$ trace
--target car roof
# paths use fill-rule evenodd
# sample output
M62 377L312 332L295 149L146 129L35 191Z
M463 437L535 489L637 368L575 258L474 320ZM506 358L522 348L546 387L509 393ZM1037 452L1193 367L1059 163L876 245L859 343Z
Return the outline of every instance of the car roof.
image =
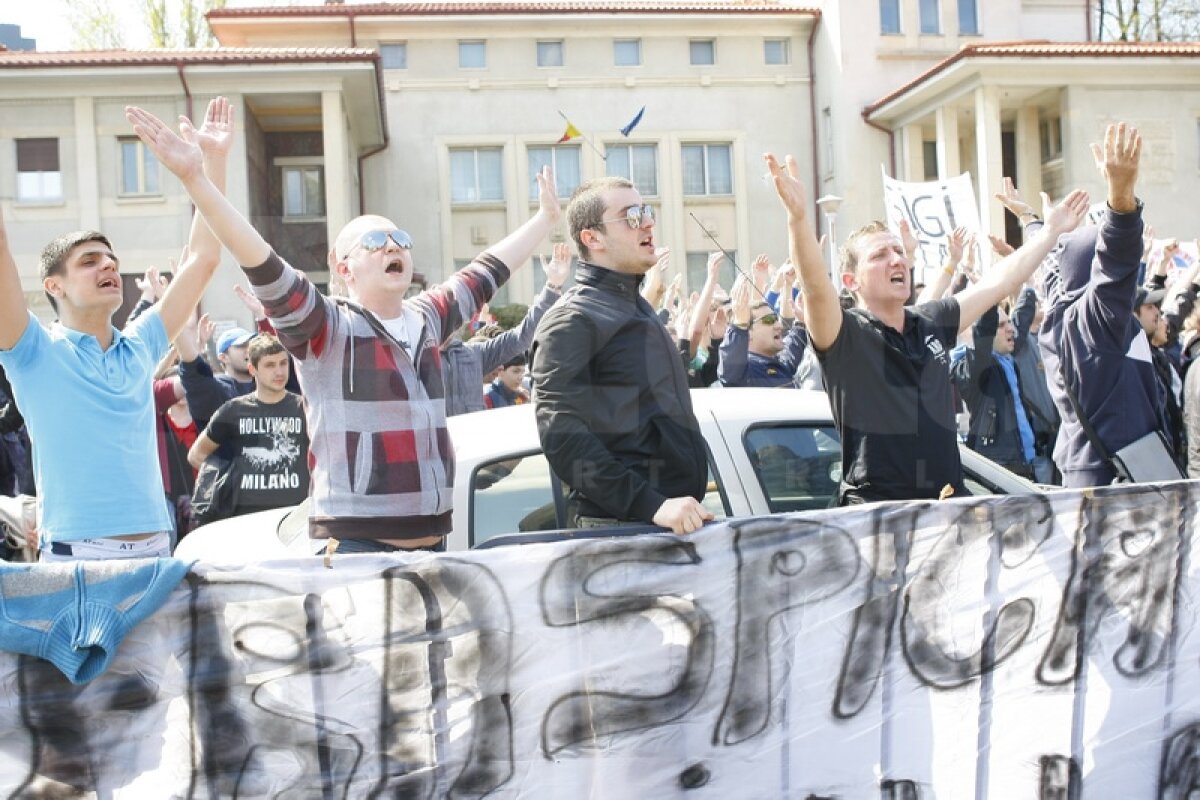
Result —
M701 419L715 417L726 423L749 423L763 420L784 419L832 424L832 414L826 393L809 390L782 390L778 388L717 388L691 389L694 412ZM458 458L466 461L500 452L536 451L541 449L533 419L533 404L525 404L455 416L448 419L448 426Z

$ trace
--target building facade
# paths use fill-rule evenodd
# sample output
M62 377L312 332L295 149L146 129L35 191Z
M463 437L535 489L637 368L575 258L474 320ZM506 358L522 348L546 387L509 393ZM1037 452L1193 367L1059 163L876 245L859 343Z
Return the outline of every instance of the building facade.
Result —
M228 193L279 251L322 283L329 279L324 255L339 227L362 211L386 215L413 234L417 267L433 283L526 219L535 209L533 174L543 163L554 165L563 197L583 180L606 175L629 176L658 211L658 243L671 249L673 266L696 289L707 253L721 246L744 265L761 251L777 262L787 255L784 219L761 161L762 152L793 153L814 196L841 196L838 229L843 233L883 214L881 172L916 181L970 171L976 182L985 230L1002 231L1005 221L990 197L1009 173L1026 193L1100 187L1086 146L1111 118L1128 118L1148 132L1147 215L1167 235L1194 236L1181 196L1200 165L1199 48L1087 43L1092 23L1087 0L848 0L804 3L781 0L539 0L488 2L394 3L225 8L207 16L221 47L211 51L0 55L0 197L29 296L38 298L36 252L57 233L92 226L109 232L131 275L174 255L186 237L190 206L177 184L147 159L122 117L124 104L139 103L167 119L202 108L215 93L230 95L241 113ZM205 300L205 309L222 319L248 321L228 290L240 274L227 263ZM528 302L540 284L540 269L519 270L499 301ZM582 135L562 142L568 123Z

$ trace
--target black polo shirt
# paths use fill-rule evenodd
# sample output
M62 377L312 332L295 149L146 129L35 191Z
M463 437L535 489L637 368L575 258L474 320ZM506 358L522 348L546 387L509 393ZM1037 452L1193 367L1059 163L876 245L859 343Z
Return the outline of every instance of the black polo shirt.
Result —
M839 499L841 504L885 500L937 498L944 485L954 486L954 497L967 495L963 485L953 398L949 373L950 353L956 342L960 316L957 299L948 298L905 309L904 332L899 333L862 308L845 312L839 334L828 350L819 353L834 419L841 438L843 471Z

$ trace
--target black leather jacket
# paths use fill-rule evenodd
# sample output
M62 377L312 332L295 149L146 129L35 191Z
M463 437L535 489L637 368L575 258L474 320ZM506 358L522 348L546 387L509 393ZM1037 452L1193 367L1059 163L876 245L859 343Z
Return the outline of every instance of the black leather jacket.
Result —
M687 378L674 340L637 289L642 276L622 274L581 261L576 272L576 283L544 317L535 336L532 353L535 414L543 450L555 474L573 490L579 514L650 522L665 499L688 495L700 500L706 491L707 471L705 447L691 404Z

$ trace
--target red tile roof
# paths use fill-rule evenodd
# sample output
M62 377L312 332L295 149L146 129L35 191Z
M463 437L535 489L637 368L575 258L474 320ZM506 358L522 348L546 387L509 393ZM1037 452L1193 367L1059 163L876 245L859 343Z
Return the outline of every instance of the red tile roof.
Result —
M889 94L864 108L862 117L869 118L876 111L933 78L959 61L976 57L1010 57L1023 59L1088 57L1093 58L1144 58L1156 56L1181 57L1200 57L1200 42L1076 42L1014 41L1010 42L992 42L966 45L956 53L940 62Z
M368 16L442 16L511 14L516 15L557 14L653 14L670 13L693 14L783 14L820 15L819 5L798 3L791 0L481 0L477 2L427 2L313 5L228 8L214 9L206 13L209 20L237 18L273 17Z
M131 66L167 66L201 64L227 64L321 62L375 62L379 55L372 49L344 48L214 48L185 50L112 50L57 52L19 51L0 52L0 68Z

